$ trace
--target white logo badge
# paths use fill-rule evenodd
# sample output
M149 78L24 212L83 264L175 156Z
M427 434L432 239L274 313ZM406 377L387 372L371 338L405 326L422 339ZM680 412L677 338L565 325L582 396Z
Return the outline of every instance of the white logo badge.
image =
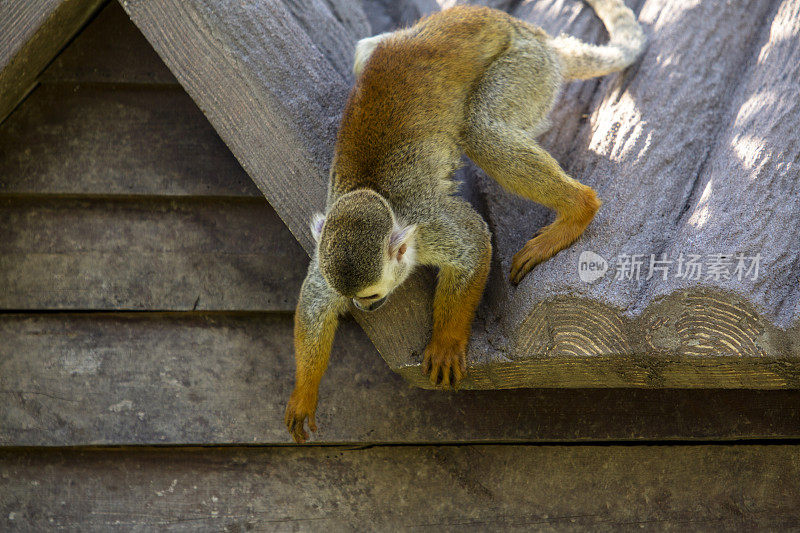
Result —
M590 283L604 276L608 269L608 262L600 255L592 251L582 251L579 257L578 264L578 271L580 279L586 283Z

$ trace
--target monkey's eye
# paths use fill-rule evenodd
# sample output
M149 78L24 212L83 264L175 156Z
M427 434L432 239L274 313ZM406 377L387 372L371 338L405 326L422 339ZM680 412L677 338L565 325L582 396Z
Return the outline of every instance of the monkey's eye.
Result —
M361 298L369 300L378 298L379 294L376 293L371 295L363 297Z

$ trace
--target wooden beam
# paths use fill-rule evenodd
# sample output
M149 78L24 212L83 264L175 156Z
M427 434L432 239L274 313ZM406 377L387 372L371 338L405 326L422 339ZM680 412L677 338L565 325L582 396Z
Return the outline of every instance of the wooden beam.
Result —
M400 530L405 531L478 530L528 531L532 529L605 530L779 530L794 530L800 520L799 506L800 446L723 446L466 446L349 448L345 447L273 447L269 448L29 450L0 451L0 527L4 530L212 530L216 531L307 530Z
M347 94L348 80L331 65L280 2L249 4L231 1L209 3L198 0L124 0L121 4L182 85L203 111L219 134L307 251L313 249L308 220L313 210L323 208L326 188L326 170L331 156L338 117Z
M100 6L105 0L8 0L0 3L0 123L4 120L25 95L32 89L39 74Z
M0 444L7 446L71 446L93 444L170 444L291 443L283 424L283 412L293 384L292 317L287 313L68 313L0 315ZM354 322L346 321L338 334L327 376L322 382L314 443L435 443L464 441L545 442L691 440L800 438L800 390L781 391L598 389L526 389L445 393L409 387L387 367Z

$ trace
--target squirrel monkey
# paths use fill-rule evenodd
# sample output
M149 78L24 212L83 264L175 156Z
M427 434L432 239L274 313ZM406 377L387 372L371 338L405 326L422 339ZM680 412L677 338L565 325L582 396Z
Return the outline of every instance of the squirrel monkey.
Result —
M438 279L434 297L432 338L424 352L423 368L434 385L455 386L466 372L466 351L474 315L486 282L491 260L491 237L484 219L457 195L452 176L463 152L507 190L556 210L556 220L527 242L512 260L510 279L516 284L538 263L547 259L579 238L601 205L593 189L568 176L534 138L547 127L547 116L564 80L589 78L622 70L637 58L646 41L632 11L619 0L588 0L609 31L611 41L605 46L590 45L565 35L553 38L540 29L495 9L473 6L458 6L432 15L407 28L361 40L356 46L354 70L357 78L343 113L332 164L325 215L316 214L310 224L317 246L299 297L295 318L296 380L284 417L287 428L297 442L306 441L305 421L314 432L319 383L326 369L338 319L350 302L363 311L377 310L418 264L438 266Z

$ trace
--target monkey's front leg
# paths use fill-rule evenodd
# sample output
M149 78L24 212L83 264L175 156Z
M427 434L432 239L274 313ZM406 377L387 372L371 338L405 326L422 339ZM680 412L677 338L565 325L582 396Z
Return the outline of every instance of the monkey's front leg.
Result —
M491 258L491 244L487 233L478 246L474 264L466 270L463 265L441 265L439 272L433 307L433 332L432 337L424 353L423 372L430 375L430 381L434 386L455 387L466 373L466 351L471 332L471 326L487 280Z
M338 324L338 316L344 305L341 297L336 296L326 283L316 268L313 262L302 288L295 316L294 336L296 369L294 389L287 405L285 415L285 423L296 443L304 443L309 437L304 427L307 419L310 431L316 431L315 413L318 401L318 390L323 375L327 367L332 344Z
M323 337L315 337L301 319L295 318L295 353L296 363L295 386L287 405L285 415L285 423L289 432L297 443L304 443L308 438L308 434L305 430L305 422L307 418L310 431L316 431L315 413L318 401L318 391L320 382L328 363L335 327L326 328L332 331Z

